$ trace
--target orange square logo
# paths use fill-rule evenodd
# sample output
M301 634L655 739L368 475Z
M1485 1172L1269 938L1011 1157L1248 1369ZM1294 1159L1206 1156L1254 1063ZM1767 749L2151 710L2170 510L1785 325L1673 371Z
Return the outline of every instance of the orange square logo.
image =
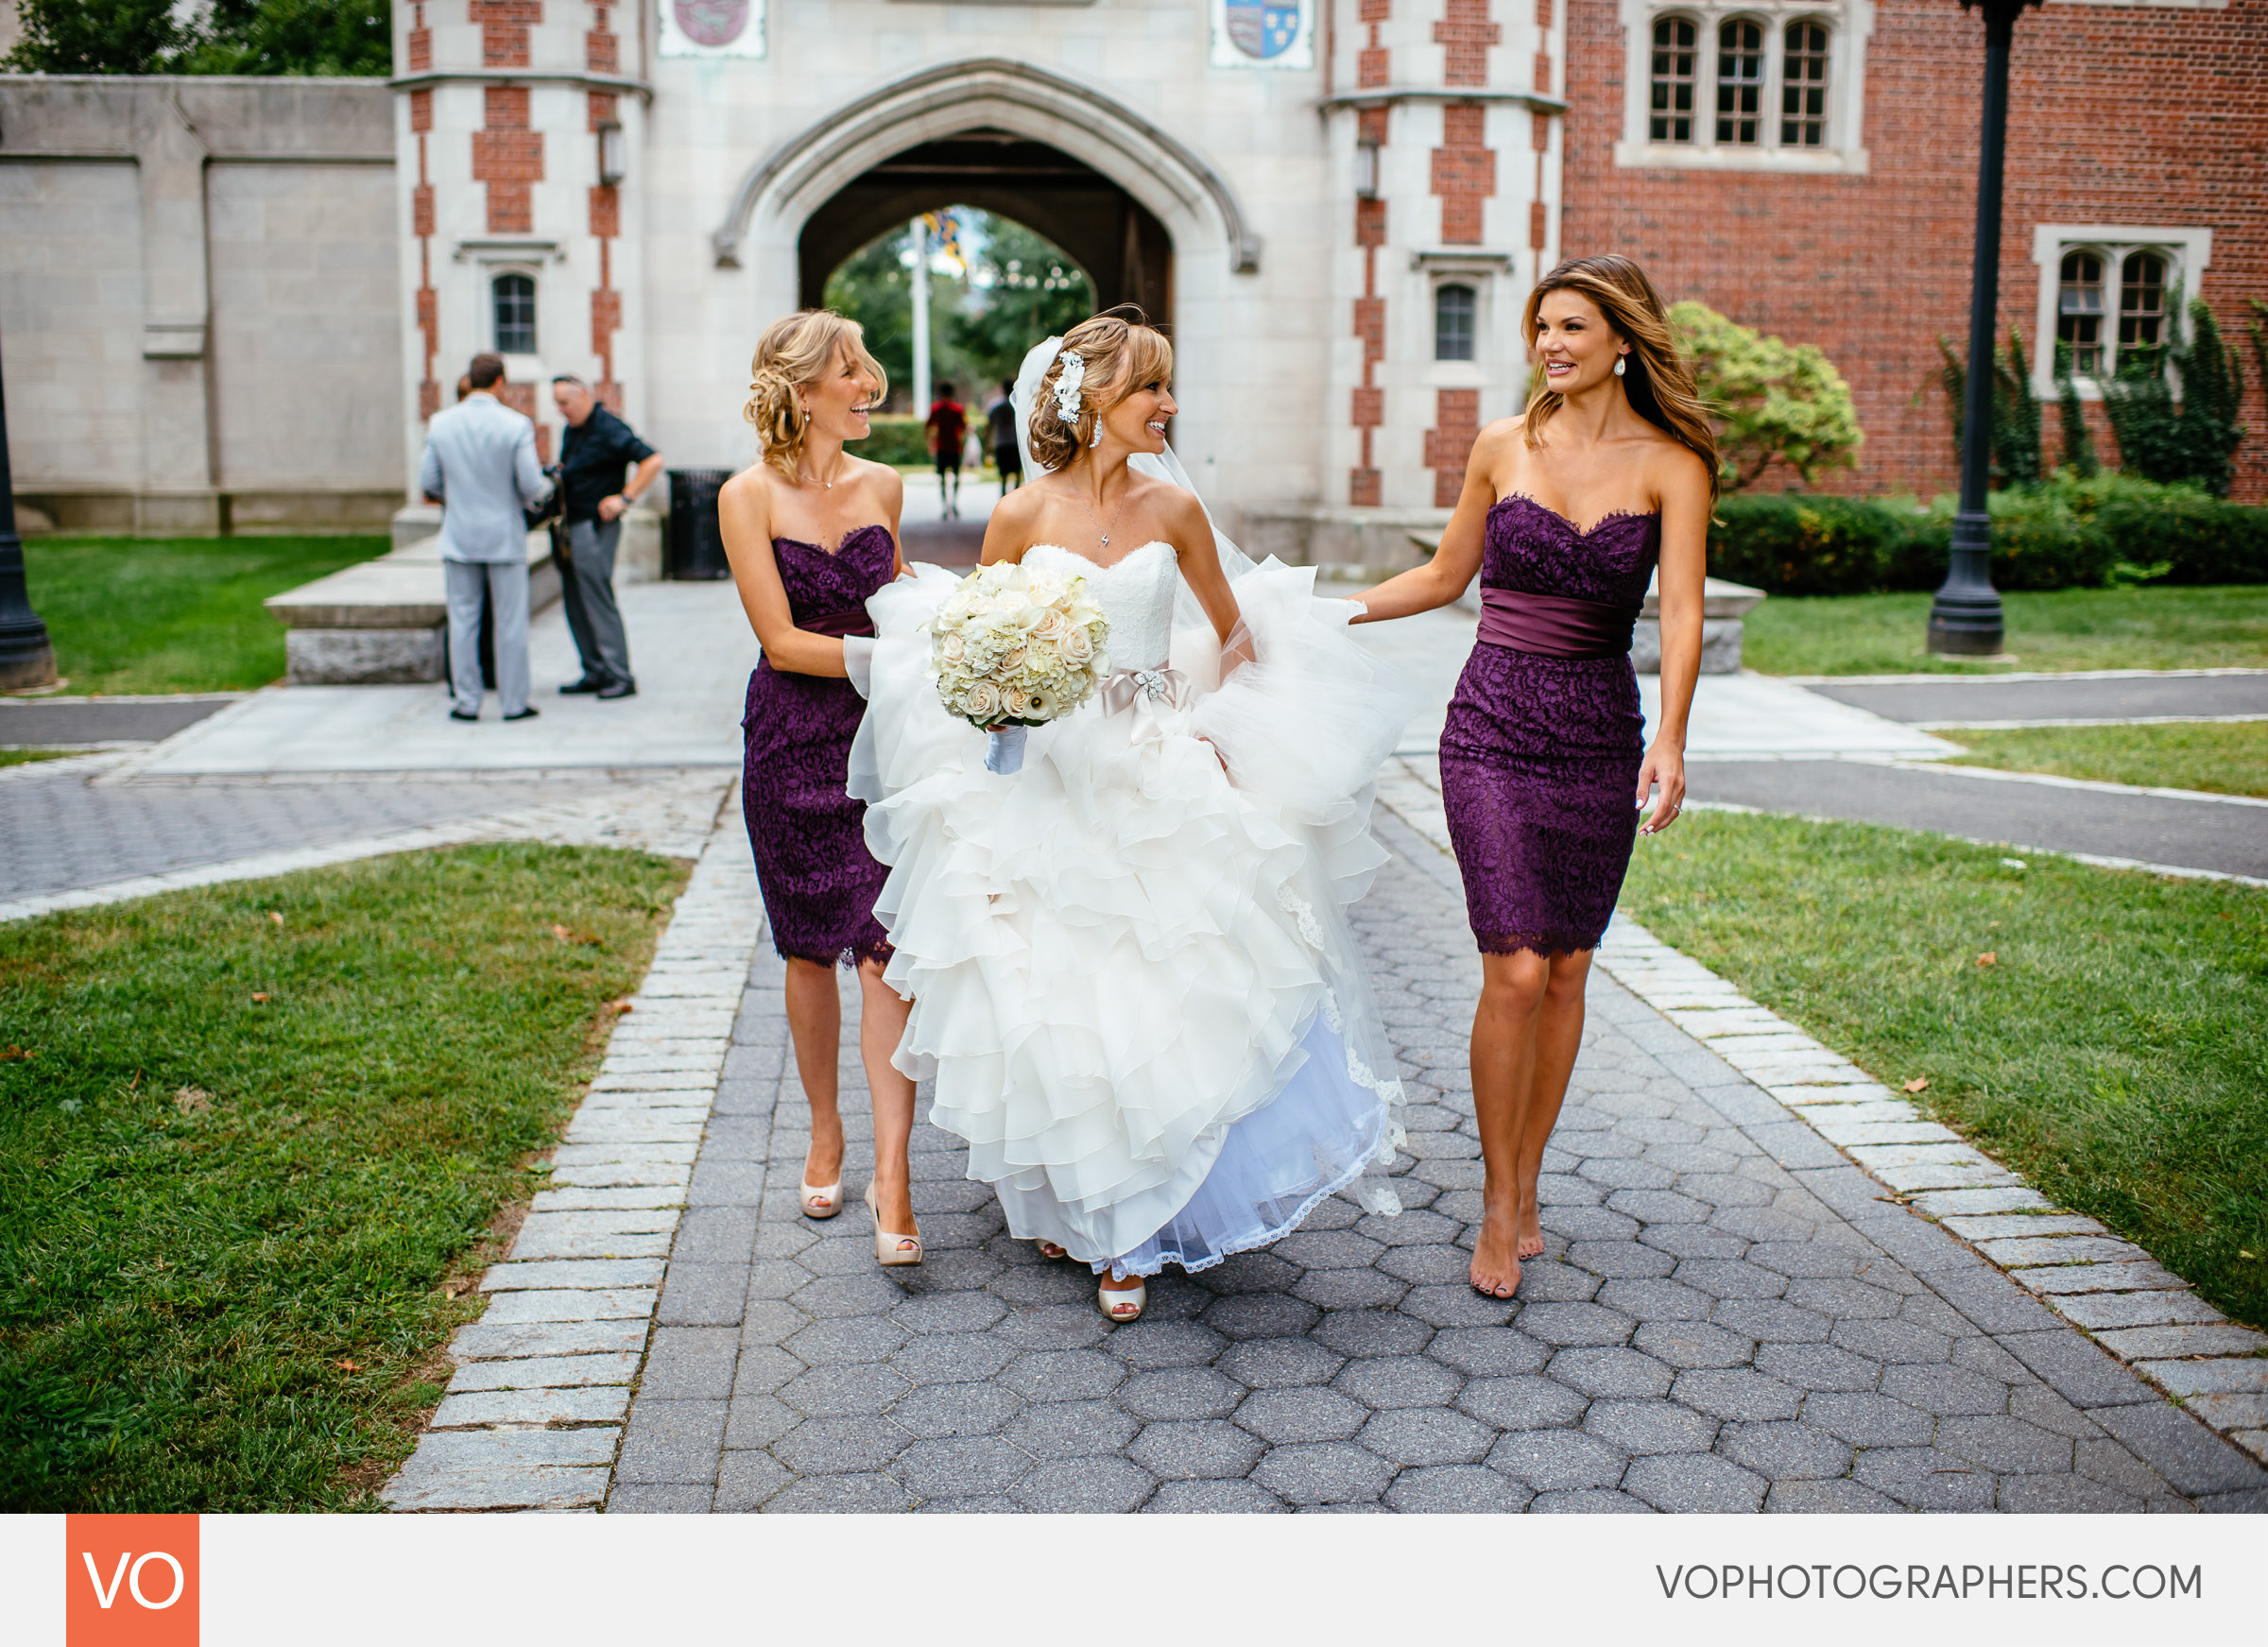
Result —
M198 1518L193 1515L71 1515L66 1518L66 1647L198 1647L199 1640Z

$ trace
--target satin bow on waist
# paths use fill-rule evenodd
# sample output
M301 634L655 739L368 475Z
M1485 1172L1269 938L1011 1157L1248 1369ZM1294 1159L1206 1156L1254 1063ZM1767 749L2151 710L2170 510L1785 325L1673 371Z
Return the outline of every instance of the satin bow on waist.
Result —
M1136 721L1131 734L1135 742L1161 739L1167 731L1161 717L1170 712L1186 712L1196 697L1189 677L1182 671L1161 667L1119 671L1105 679L1099 695L1106 716L1130 712Z
M1482 589L1483 609L1478 632L1479 642L1541 656L1568 660L1604 659L1628 654L1641 609L1570 597L1526 592L1490 587Z
M823 614L799 623L796 626L807 632L837 638L851 636L871 637L877 633L870 614L863 607L847 610Z

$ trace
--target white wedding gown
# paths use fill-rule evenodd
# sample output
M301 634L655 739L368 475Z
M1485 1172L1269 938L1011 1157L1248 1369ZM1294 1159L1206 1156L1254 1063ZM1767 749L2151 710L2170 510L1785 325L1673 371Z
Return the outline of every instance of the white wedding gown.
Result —
M887 981L914 1003L896 1066L936 1085L930 1119L970 1143L970 1176L993 1184L1015 1236L1055 1241L1095 1268L1151 1275L1169 1262L1194 1271L1283 1236L1323 1199L1394 1157L1400 1093L1344 914L1385 857L1367 832L1371 775L1395 745L1413 706L1346 631L1347 604L1314 597L1313 571L1266 562L1232 584L1258 655L1219 685L1108 713L1100 698L1030 734L1022 770L1005 777L985 770L986 736L945 712L928 677L929 638L919 629L958 580L926 565L869 599L877 629L868 707L850 760L851 792L868 801L867 841L891 873L875 907L894 944ZM1027 551L1029 568L1086 575L1109 625L1106 647L1113 673L1181 663L1200 690L1220 661L1212 633L1173 632L1178 564L1172 545L1151 541L1106 568L1052 544ZM1399 1210L1382 1178L1364 1190L1375 1210Z

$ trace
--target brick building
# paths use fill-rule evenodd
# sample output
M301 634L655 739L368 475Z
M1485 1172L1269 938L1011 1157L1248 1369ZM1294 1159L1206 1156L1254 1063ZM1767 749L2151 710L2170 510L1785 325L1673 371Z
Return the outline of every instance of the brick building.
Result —
M1823 348L1852 386L1866 440L1859 468L1833 479L1834 489L1935 492L1958 483L1950 420L1937 389L1915 395L1937 363L1940 334L1966 350L1982 73L1982 21L1950 0L1674 5L1662 0L1569 0L1564 241L1570 251L1614 249L1642 260L1668 295L1696 298L1749 325ZM2000 294L2001 333L2020 329L2041 395L2053 395L2051 340L2060 332L2087 365L2110 366L2122 342L2156 336L2178 287L2207 300L2229 341L2243 343L2248 297L2268 300L2268 4L2115 5L2058 1L2023 13L2015 32ZM2235 496L2268 498L2268 402L2246 347L2246 424ZM2115 452L2097 404L2089 409L2103 455Z
M1177 444L1201 488L1249 547L1297 560L1406 561L1410 530L1443 519L1477 428L1521 404L1526 374L1517 320L1536 277L1565 254L1614 249L1641 259L1666 290L1828 353L1856 388L1867 445L1839 488L1931 492L1951 485L1954 460L1942 397L1916 391L1967 315L1983 25L1952 0L1108 0L1056 4L876 0L398 0L391 81L129 81L0 75L0 312L20 494L62 521L182 527L361 521L404 496L426 423L474 351L507 355L510 397L557 436L542 382L560 370L590 378L677 464L736 467L751 455L740 412L750 345L766 321L817 297L840 259L918 213L959 202L1005 213L1051 237L1087 269L1104 304L1135 300L1171 325L1179 345ZM2202 292L2239 338L2248 296L2268 297L2268 0L2052 0L2018 26L2002 308L2047 369L2041 334L2065 334L2095 373L2173 325L2176 291ZM2239 495L2268 496L2268 407L2252 381Z

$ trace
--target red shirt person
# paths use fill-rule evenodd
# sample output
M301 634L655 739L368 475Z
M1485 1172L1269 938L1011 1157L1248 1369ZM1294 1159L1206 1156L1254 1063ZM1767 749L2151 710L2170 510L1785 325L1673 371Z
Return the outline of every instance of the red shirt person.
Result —
M954 385L947 380L937 385L937 394L926 420L927 441L939 477L943 515L949 518L957 516L957 483L967 434L966 409L954 397Z

